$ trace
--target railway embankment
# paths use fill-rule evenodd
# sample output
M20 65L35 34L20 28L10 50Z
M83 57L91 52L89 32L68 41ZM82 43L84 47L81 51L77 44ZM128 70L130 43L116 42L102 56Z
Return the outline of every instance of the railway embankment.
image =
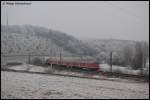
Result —
M112 81L129 82L148 82L145 78L144 76L130 75L125 74L111 73L99 71L93 71L78 69L65 68L57 66L53 67L49 66L38 66L27 64L24 64L20 65L13 65L5 66L1 67L1 70L6 71L20 72L25 73L36 74L53 75L61 76L72 77L85 78L99 80L108 80Z

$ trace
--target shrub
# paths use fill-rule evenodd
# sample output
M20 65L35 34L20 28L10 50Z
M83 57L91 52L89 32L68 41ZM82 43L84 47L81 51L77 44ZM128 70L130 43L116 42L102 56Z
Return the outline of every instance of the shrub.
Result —
M22 65L22 63L20 62L10 62L6 63L6 65Z
M112 72L117 73L121 73L119 74L123 73L121 70L121 69L117 69Z
M46 68L45 72L48 73L52 73L53 71L51 67L49 66L50 67Z
M40 57L35 57L31 62L32 64L37 65L42 65L43 63L42 59L38 58Z

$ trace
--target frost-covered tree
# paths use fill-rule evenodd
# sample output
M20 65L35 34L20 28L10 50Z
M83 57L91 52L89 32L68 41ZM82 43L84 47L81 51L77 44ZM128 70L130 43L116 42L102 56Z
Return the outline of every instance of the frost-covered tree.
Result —
M136 51L134 52L136 52L133 60L132 59L133 67L133 68L138 69L138 68L142 68L143 64L143 55L141 42L136 42L136 46L135 44Z

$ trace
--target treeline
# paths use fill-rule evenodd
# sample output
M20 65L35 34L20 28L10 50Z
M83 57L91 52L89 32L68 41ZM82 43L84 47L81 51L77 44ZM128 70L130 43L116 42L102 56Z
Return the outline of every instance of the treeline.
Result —
M145 67L145 65L149 58L149 43L143 41L143 42L124 40L114 40L110 39L86 41L79 40L69 35L62 32L50 29L28 25L21 25L23 26L13 25L8 27L1 25L1 54L35 54L33 55L38 54L37 55L41 54L55 56L60 56L60 52L62 56L66 56L73 57L77 56L83 58L90 56L97 60L97 62L102 63L110 63L110 53L113 52L112 55L112 64L117 65L126 66L130 66L135 69Z
M129 66L133 68L134 69L138 69L142 68L146 66L145 64L148 62L149 58L149 43L145 41L137 41L121 40L93 40L89 42L85 42L90 46L92 46L93 49L97 50L98 54L94 57L96 57L98 62L101 63L110 63L111 51L112 53L112 64L114 65L125 66Z
M45 54L55 56L59 56L60 52L62 53L62 56L87 56L85 55L91 56L95 53L92 48L89 47L84 43L80 40L77 39L72 36L66 34L62 32L45 28L41 27L34 26L28 25L21 25L23 26L16 25L8 26L1 25L1 33L2 39L1 41L2 49L1 53L4 54L30 54L28 53L35 54Z

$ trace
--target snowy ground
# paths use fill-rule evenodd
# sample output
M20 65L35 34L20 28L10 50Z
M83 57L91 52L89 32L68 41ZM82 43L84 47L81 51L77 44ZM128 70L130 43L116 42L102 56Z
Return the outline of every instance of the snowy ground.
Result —
M141 74L141 70L134 70L129 67L126 67L114 65L112 67L112 71L115 72L126 74L136 75L140 75ZM110 72L110 65L106 64L100 64L100 70L106 72ZM146 72L144 69L144 74ZM148 74L149 76L149 71ZM149 66L148 65L148 67L149 67Z
M3 99L7 98L7 99L11 98L26 99L36 98L45 99L43 98L55 99L59 98L62 99L64 98L69 99L80 98L87 99L85 98L94 99L92 98L99 99L107 99L105 98L112 99L122 99L120 98L129 99L140 99L140 98L144 99L149 98L149 84L147 83L126 83L113 81L101 80L86 79L80 78L71 77L57 76L44 75L36 74L22 73L1 71L1 98Z

